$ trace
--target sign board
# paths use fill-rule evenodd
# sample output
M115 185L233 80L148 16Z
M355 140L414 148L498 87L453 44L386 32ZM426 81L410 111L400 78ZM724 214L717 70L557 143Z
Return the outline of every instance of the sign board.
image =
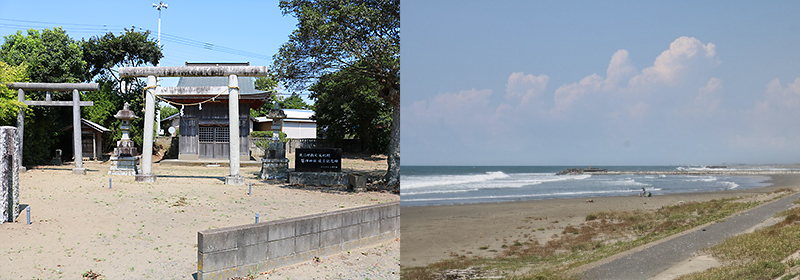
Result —
M323 148L305 149L299 148L295 150L295 156L296 160L295 165L295 171L300 172L341 172L341 156L342 150L339 148Z

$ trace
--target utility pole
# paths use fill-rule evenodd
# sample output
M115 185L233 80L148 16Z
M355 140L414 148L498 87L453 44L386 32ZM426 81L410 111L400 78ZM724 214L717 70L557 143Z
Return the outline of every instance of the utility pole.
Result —
M162 8L165 9L169 8L167 7L169 6L162 1L160 1L159 4L157 4L153 3L153 7L157 9L159 11L158 28L158 43L159 47L163 46L161 44L160 38L161 40L161 12ZM159 61L159 65L156 66L160 66L160 62Z

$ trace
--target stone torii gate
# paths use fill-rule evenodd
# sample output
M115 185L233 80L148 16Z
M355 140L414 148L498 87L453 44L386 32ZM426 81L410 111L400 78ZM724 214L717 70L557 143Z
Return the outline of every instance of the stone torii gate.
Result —
M239 99L238 76L249 77L265 77L268 73L267 66L185 66L183 67L119 67L119 78L130 78L147 77L147 84L145 98L144 135L142 157L142 174L136 174L136 182L152 182L156 181L156 175L152 173L152 152L155 109L155 93L149 89L156 88L156 77L197 77L228 76L229 114L229 157L230 175L225 178L225 185L244 185L244 177L240 176L239 133ZM186 91L179 88L166 88L158 92L164 93L179 94ZM207 88L204 92L208 92Z
M82 160L82 151L80 111L80 106L93 106L93 101L80 101L79 91L98 91L100 86L96 83L10 83L6 85L10 89L18 89L18 101L30 106L73 106L73 146L75 167L72 171L73 174L82 175L86 174ZM19 145L18 154L20 167L19 168L21 172L25 172L25 168L22 164L22 158L24 130L24 109L20 109L17 117L18 139ZM73 101L52 101L50 91L72 91ZM24 90L35 91L46 91L46 101L26 101Z

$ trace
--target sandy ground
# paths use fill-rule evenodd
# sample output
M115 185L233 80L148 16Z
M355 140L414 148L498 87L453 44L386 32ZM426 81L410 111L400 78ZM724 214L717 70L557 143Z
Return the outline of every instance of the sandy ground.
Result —
M754 195L753 199L766 198L763 194L782 187L800 187L800 176L782 175L773 177L773 186L765 188L706 193L677 194L643 198L635 196L594 198L592 203L588 203L586 199L561 199L496 203L440 206L402 207L401 231L405 240L401 249L401 266L406 267L422 266L458 255L492 257L502 250L501 245L511 245L516 241L523 242L531 238L544 242L560 234L567 225L580 225L588 214L600 211L627 211L641 209L657 209L663 206L685 202Z
M197 270L197 232L201 230L252 223L256 213L260 213L260 221L265 221L388 202L400 200L398 195L386 192L349 193L326 188L312 189L298 188L272 181L263 181L256 179L261 167L241 167L241 174L247 178L245 186L224 186L224 176L229 174L229 167L179 166L153 165L153 173L158 175L157 183L135 183L133 177L107 175L109 164L100 162L85 162L87 176L71 175L73 165L28 167L28 172L21 174L20 199L22 204L31 206L32 225L27 225L25 210L20 216L20 222L0 224L0 279L80 279L81 274L90 270L100 273L107 279L192 279ZM371 265L387 279L395 279L399 266L399 242L388 241L383 244L362 248L370 258L369 263L353 259L349 263ZM386 164L385 160L369 159L343 159L343 168L353 170L385 170ZM356 273L365 266L342 264L327 272L331 277ZM312 279L301 274L290 279ZM248 183L253 183L252 195L248 195ZM109 190L109 177L113 184ZM293 273L291 268L285 273Z

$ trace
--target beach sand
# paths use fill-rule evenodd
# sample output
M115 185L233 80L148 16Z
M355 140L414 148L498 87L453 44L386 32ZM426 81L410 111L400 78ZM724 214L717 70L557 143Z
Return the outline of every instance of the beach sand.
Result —
M280 182L256 180L261 167L241 167L241 174L247 178L244 186L224 185L224 176L229 175L229 167L185 166L168 166L155 163L152 171L159 176L156 183L135 183L133 177L107 175L109 168L108 162L84 162L88 175L71 175L72 165L30 167L26 173L21 173L20 203L31 206L32 225L27 225L25 210L19 217L19 222L0 224L0 279L80 279L81 274L90 270L100 273L107 279L190 279L197 270L197 231L253 223L256 212L260 214L260 222L388 202L399 201L399 196L393 193L373 191L360 193L350 193L329 188L311 188L293 187ZM398 269L399 241L365 247L364 252L373 252L369 263L360 264L355 258L326 272L332 275L356 273L367 265L387 274L386 278L393 279ZM385 157L343 159L343 169L369 171L386 169ZM253 183L252 195L248 195L248 183ZM301 266L285 272L305 270ZM376 250L372 247L382 245L387 249ZM275 278L265 275L258 279ZM109 190L109 178L113 180Z
M591 198L592 202L587 202L587 199L557 199L496 203L409 207L401 207L401 230L404 240L401 247L401 267L422 266L450 258L455 255L492 257L503 251L502 245L511 245L516 241L523 242L533 238L544 243L555 235L561 235L565 226L582 224L588 214L600 211L626 211L652 209L657 209L663 206L674 205L680 202L704 201L723 198L752 196L752 199L766 199L764 194L783 187L800 188L800 175L776 175L771 177L773 185L763 188L702 193L696 193L661 195L645 198L636 196Z

